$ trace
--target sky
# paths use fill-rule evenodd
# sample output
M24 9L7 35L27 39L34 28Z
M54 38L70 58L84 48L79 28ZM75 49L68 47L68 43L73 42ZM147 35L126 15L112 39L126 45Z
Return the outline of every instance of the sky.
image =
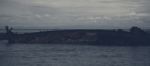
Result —
M62 29L66 29L64 28L71 29L71 28L78 29L104 29L123 28L129 28L132 26L137 26L145 29L146 28L150 28L150 4L150 0L0 0L0 27L6 26L7 25L12 26L18 28L43 28Z

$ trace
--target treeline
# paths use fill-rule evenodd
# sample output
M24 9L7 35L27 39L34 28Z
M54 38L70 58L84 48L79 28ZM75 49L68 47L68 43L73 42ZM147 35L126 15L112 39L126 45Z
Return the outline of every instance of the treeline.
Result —
M8 43L33 43L50 44L58 44L56 43L63 44L84 44L97 45L101 45L112 46L117 45L117 46L121 45L126 46L133 46L144 45L142 46L150 45L150 34L141 29L137 27L132 27L129 31L125 31L121 29L115 30L109 30L89 29L82 29L64 30L48 31L39 32L31 33L17 34L12 31L13 29L7 26L6 27L6 32L5 36L8 38L4 38L8 40Z

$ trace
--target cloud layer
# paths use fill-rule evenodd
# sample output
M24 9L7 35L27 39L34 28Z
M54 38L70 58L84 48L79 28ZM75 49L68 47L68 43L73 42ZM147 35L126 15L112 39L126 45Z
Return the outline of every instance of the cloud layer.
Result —
M149 3L148 5L149 0L1 0L0 3L0 10L1 8L0 15L0 26L8 25L15 26L34 27L59 28L125 28L133 26L138 26L144 28L150 28L149 25L150 25L149 21L150 13L149 14L150 9L147 7L150 7Z

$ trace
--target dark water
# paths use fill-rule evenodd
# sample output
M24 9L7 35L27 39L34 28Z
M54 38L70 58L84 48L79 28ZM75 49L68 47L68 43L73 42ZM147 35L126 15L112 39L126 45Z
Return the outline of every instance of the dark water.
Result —
M41 44L22 44L6 45L5 43L1 42L0 45L0 66L150 66L150 47L112 47L96 46L78 45L63 45L59 44L55 45Z

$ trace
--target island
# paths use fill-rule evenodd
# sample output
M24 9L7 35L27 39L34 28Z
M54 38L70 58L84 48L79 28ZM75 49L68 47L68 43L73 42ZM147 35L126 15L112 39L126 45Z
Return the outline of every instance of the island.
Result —
M147 32L146 32L140 28L135 26L130 28L131 29L127 31L120 29L115 29L111 30L101 29L67 29L57 30L45 31L29 33L17 34L19 33L14 33L12 28L11 28L7 26L5 27L6 33L0 33L0 40L4 39L8 40L8 43L11 44L18 43L35 44L80 44L85 45L83 44L94 45L111 46L146 46L150 45L150 34Z

